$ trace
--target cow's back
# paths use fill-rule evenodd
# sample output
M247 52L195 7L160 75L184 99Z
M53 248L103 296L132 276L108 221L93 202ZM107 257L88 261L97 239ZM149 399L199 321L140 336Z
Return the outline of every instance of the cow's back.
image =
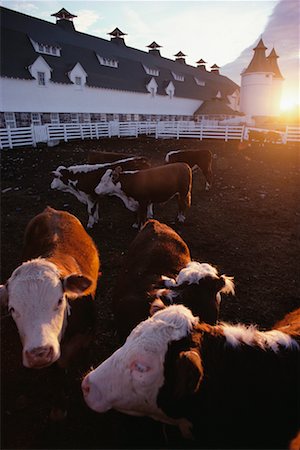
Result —
M115 300L125 295L134 291L143 293L151 288L152 283L163 275L170 277L175 277L182 268L191 260L189 250L186 244L175 231L166 225L151 218L144 226L133 241L130 246L117 282L114 297Z
M62 275L65 275L72 271L74 267L81 273L93 280L93 284L90 291L94 293L96 289L96 281L98 277L99 269L99 259L97 249L92 239L87 233L78 219L68 212L56 210L48 206L44 211L33 218L29 223L25 231L22 259L24 261L35 258L40 257L46 258L56 264L61 270Z

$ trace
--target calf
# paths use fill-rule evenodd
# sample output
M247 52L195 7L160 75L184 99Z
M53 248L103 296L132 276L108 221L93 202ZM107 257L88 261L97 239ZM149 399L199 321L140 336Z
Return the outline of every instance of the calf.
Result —
M32 219L26 228L24 241L23 256L23 262L12 274L6 284L1 286L1 302L5 301L17 327L23 346L22 357L24 367L38 369L49 366L61 358L62 365L67 365L66 357L72 356L72 340L78 342L77 332L83 336L90 331L94 319L91 315L91 301L95 295L99 270L99 259L98 252L94 243L75 216L63 211L58 211L48 207L43 212ZM64 341L65 348L62 352L60 341Z
M175 164L147 169L142 171L123 171L122 167L118 167L114 169L108 169L102 178L95 190L96 195L111 195L119 197L124 203L127 208L137 212L137 227L140 228L147 219L147 211L150 205L154 203L161 203L166 202L173 197L177 195L178 205L178 222L185 222L185 214L191 203L191 193L192 173L190 167L184 163L175 163Z
M139 324L132 332L124 345L99 366L85 377L82 383L83 396L89 407L98 412L105 412L112 408L131 415L148 416L165 423L177 425L186 437L193 437L196 441L197 448L258 448L271 449L286 448L299 429L300 412L299 395L300 383L299 372L300 350L300 336L292 337L289 333L276 330L261 332L253 326L223 324L214 326L202 323L184 305L172 305Z
M179 150L175 151L168 152L165 158L165 163L185 162L191 167L193 171L200 169L205 177L206 181L205 190L207 191L211 188L212 184L212 161L213 157L210 150Z
M92 150L91 149L88 153L88 164L100 164L112 162L124 159L130 158L134 158L134 156L123 153L104 152Z
M155 220L148 220L130 245L116 284L113 295L113 310L115 317L117 330L120 338L124 341L132 329L140 322L156 311L172 303L182 303L190 308L194 314L198 316L205 322L213 324L217 322L220 300L220 293L234 293L233 279L224 275L219 276L217 269L206 263L192 262L188 246L178 234L171 228Z
M283 136L281 132L275 131L268 131L266 134L266 142L272 143L275 144L279 144L283 143Z
M92 228L94 224L98 222L99 218L99 211L98 198L95 193L95 189L105 172L110 168L121 167L130 170L149 168L151 166L145 157L130 157L116 162L100 164L77 165L68 167L60 166L53 172L54 178L51 184L51 189L56 189L73 194L81 203L87 205L88 219L87 228Z

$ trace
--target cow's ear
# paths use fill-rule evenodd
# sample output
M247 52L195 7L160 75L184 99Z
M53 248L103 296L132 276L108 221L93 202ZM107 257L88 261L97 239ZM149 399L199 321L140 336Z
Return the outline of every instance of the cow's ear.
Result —
M120 166L118 166L113 170L112 175L112 179L113 183L115 183L119 180L119 176L122 171L122 167Z
M8 305L8 290L6 285L0 285L0 300L1 310L3 307L3 309L7 307Z
M187 397L192 395L198 391L203 375L203 370L201 360L199 353L195 350L188 351L182 352L179 355L176 366L176 382L174 394L176 399L183 399Z
M83 295L86 290L91 286L92 282L90 279L82 275L75 274L71 274L63 279L63 288L66 293L67 294L75 296Z
M233 277L229 277L225 275L222 275L217 279L216 284L216 292L221 292L225 294L230 294L235 295L235 287L233 279Z

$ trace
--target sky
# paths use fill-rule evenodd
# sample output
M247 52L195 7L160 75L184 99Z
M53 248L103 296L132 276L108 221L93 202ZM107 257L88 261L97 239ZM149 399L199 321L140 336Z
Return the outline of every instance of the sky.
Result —
M162 46L161 51L162 56L172 59L180 49L186 56L186 63L193 65L201 58L207 62L207 70L215 63L221 67L221 74L228 76L239 84L241 70L248 65L253 55L252 49L262 35L269 52L273 45L280 57L278 62L285 79L283 99L286 105L299 102L299 16L300 2L296 0L200 0L128 1L112 0L108 1L96 0L92 1L56 0L0 0L0 4L17 11L55 23L55 18L50 16L63 7L77 16L74 20L76 30L109 40L111 38L107 34L117 27L126 34L125 41L128 46L148 51L147 45L154 41Z

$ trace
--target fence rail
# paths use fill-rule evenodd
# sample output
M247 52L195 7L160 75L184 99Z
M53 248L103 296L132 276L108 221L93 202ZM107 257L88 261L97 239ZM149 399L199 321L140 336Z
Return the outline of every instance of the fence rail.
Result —
M51 124L40 126L36 126L17 128L10 128L0 129L0 149L20 147L21 146L35 146L39 142L46 142L50 145L58 141L63 141L67 142L74 139L98 139L104 137L137 137L141 135L150 135L157 138L192 138L201 140L206 139L219 139L227 141L232 140L238 140L242 141L248 139L248 128L244 126L230 125L215 126L211 125L210 126L193 122L113 122L106 122L75 124ZM300 142L300 127L288 127L282 134L282 143L293 142Z

